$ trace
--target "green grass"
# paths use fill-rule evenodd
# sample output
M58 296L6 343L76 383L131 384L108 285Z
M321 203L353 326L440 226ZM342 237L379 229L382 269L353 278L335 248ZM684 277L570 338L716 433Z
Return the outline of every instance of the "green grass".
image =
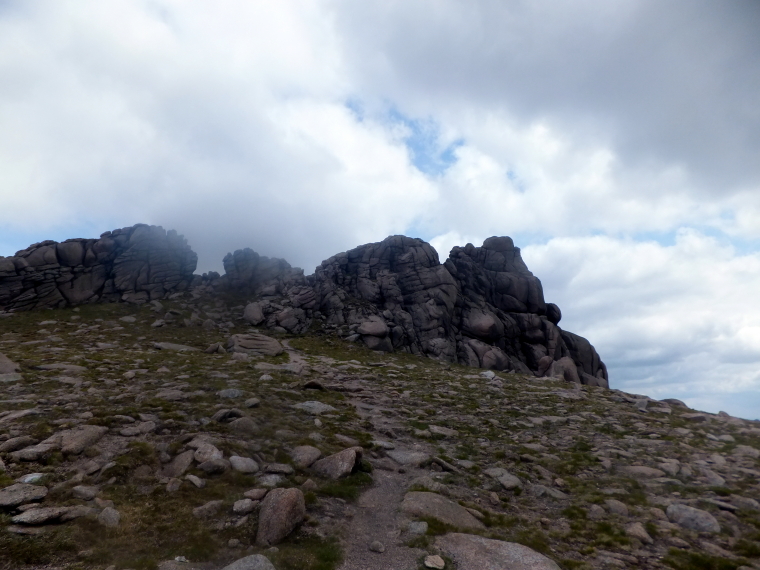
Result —
M343 554L337 539L320 539L316 537L295 537L289 539L278 547L279 552L266 555L273 563L278 570L333 570L338 567L343 560Z
M676 570L736 570L741 564L740 562L712 556L700 553L683 551L675 549L671 549L668 554L662 561Z
M362 491L367 487L372 484L372 477L367 473L360 471L343 478L336 481L328 481L319 486L316 494L328 497L334 497L350 501L356 500Z

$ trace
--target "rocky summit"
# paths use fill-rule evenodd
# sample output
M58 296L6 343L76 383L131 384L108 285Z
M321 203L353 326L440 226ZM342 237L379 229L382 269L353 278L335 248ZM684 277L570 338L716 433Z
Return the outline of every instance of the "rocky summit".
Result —
M225 274L192 275L198 258L182 237L155 226L139 225L104 233L99 240L74 239L61 243L49 241L35 244L9 258L0 258L0 308L9 311L74 306L85 303L120 300L136 304L170 298L184 291L237 293L257 298L245 307L244 316L250 324L297 335L316 326L379 352L403 351L481 368L556 376L587 385L608 387L607 369L590 343L584 338L559 328L560 308L544 300L541 283L528 269L510 237L491 237L480 246L455 247L442 265L435 250L423 240L394 235L381 242L364 245L325 260L310 277L283 260L264 257L250 249L239 250L223 258Z
M480 247L454 248L443 265L429 244L400 235L329 258L310 276L282 261L241 250L224 258L225 275L193 275L196 257L181 237L157 227L137 226L104 234L99 240L44 241L0 262L0 522L0 569L41 570L418 570L670 568L676 570L760 568L760 422L691 410L677 400L657 400L608 388L606 367L587 340L559 329L560 309L544 301L540 282L527 270L510 238L490 238Z

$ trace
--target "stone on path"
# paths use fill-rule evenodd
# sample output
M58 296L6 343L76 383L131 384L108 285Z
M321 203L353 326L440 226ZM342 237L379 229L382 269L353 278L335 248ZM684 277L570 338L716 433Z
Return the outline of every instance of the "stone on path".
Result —
M412 516L423 518L429 517L455 528L460 529L482 530L486 527L462 506L436 493L424 492L408 492L401 505L402 512Z
M430 455L426 453L396 449L387 452L387 455L397 463L404 466L410 465L413 466L418 466L426 462L430 459Z
M224 567L222 570L277 570L265 556L256 554L258 555L252 555L238 560Z
M431 569L436 570L443 570L445 567L445 561L438 555L428 555L424 560L424 566Z
M672 504L667 508L666 513L670 521L675 523L684 528L701 532L717 533L720 532L720 526L717 520L709 512L681 504Z
M312 465L313 471L318 475L324 478L335 480L350 474L361 460L363 451L361 447L352 447L336 453L318 461Z
M258 529L255 543L260 546L271 546L280 542L290 534L298 524L302 522L306 514L304 495L299 489L291 488L287 489L275 488L268 492L261 504L258 521Z
M523 545L519 544L490 539L475 535L456 533L450 533L436 538L435 544L442 552L451 558L459 569L496 570L502 570L507 568L511 570L560 570L559 566L551 559Z

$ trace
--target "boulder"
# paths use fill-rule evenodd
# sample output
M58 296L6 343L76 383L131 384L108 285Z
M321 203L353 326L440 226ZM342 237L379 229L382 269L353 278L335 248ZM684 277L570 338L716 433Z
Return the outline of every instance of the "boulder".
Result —
M485 526L465 508L435 493L425 492L409 492L405 496L401 506L401 511L409 515L422 518L432 518L455 529L484 530Z
M336 453L318 461L312 465L312 470L319 476L324 478L336 480L350 474L356 469L362 458L362 447L352 447Z
M299 489L291 488L286 489L280 488L275 488L268 492L261 504L258 521L258 528L256 538L256 545L264 547L277 544L287 537L306 516L304 495Z
M252 325L257 326L261 324L265 320L265 316L262 308L262 304L258 302L250 303L244 308L243 318Z
M298 468L304 469L309 467L317 461L322 455L321 451L315 447L306 445L304 446L298 446L293 449L291 453L291 457L295 466Z
M48 492L47 487L21 483L20 482L0 490L0 508L14 508L20 505L41 500L47 496Z
M282 346L276 339L259 333L252 332L250 333L232 335L228 340L227 346L229 351L261 356L277 356L285 351Z
M63 432L61 440L61 450L64 455L71 454L76 455L81 453L87 448L95 444L108 432L108 428L104 426L90 425L86 425Z
M15 373L20 372L20 366L11 360L6 356L0 352L0 374L11 374Z
M679 504L671 504L666 511L666 515L671 522L675 523L684 528L701 532L712 533L716 533L720 532L720 525L716 519L709 512L685 505Z
M449 533L436 538L435 546L451 559L459 569L496 570L560 570L559 566L549 558L521 544L513 543L490 539L475 535L456 533Z

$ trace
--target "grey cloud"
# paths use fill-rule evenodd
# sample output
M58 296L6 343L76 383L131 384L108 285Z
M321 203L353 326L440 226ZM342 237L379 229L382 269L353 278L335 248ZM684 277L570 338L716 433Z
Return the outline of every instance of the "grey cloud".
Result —
M684 165L692 175L691 185L705 192L723 193L760 183L760 108L755 104L760 87L760 4L749 0L728 3L697 0L615 2L593 1L566 3L480 0L472 3L453 0L433 4L403 2L374 4L343 2L338 15L340 33L351 42L346 54L367 94L403 101L421 113L449 111L453 118L464 107L482 106L506 110L519 121L548 120L576 137L607 141L629 167L651 168L669 164Z

